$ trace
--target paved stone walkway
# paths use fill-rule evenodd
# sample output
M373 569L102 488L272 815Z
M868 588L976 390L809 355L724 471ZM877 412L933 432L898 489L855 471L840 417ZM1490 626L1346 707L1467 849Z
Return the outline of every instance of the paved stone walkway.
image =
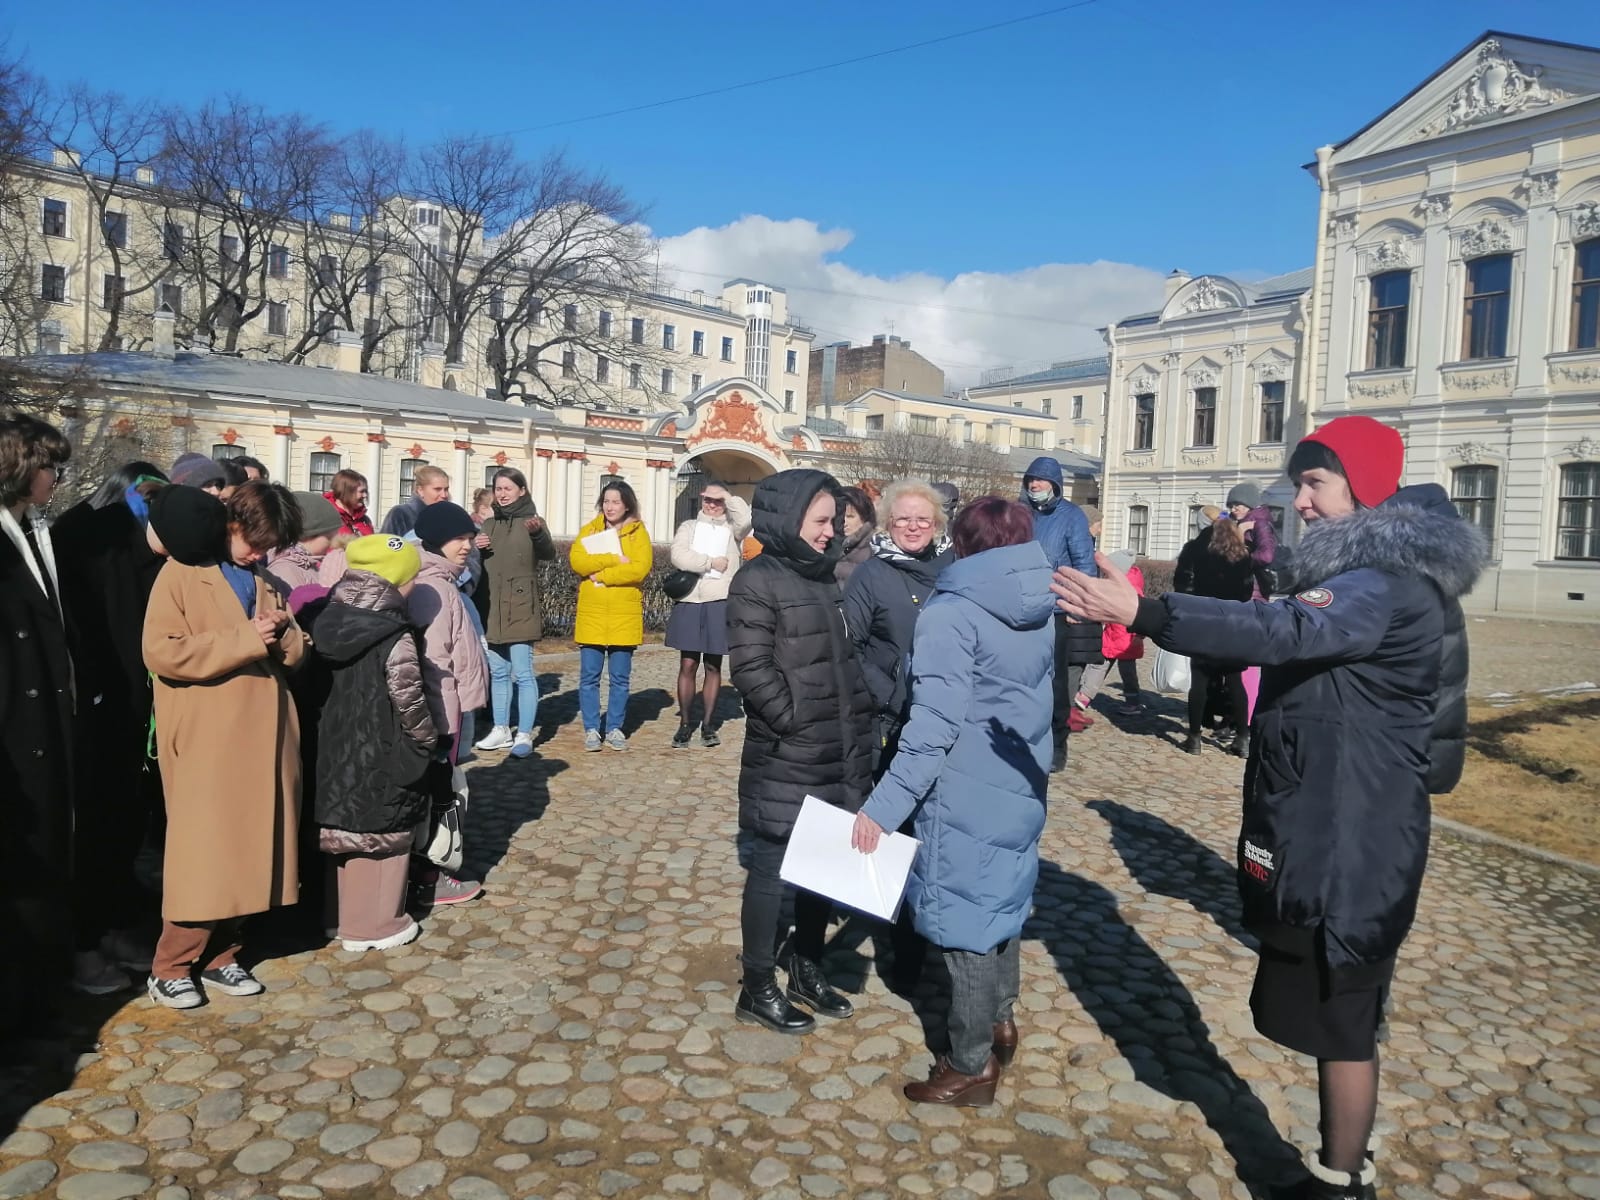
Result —
M873 931L850 921L834 931L830 971L858 996L858 1016L794 1040L733 1022L741 874L731 851L741 721L730 720L720 749L669 750L670 717L645 724L624 753L583 754L575 725L574 662L544 662L545 721L561 723L533 761L487 761L473 768L472 856L488 871L488 896L430 920L420 942L382 957L319 947L261 963L267 994L180 1015L138 999L106 1009L100 1043L53 1095L27 1070L2 1077L0 1195L87 1200L350 1196L545 1197L1046 1197L1050 1200L1252 1196L1315 1137L1312 1069L1253 1034L1246 1004L1253 957L1236 925L1230 861L1241 764L1212 747L1198 760L1177 752L1179 702L1163 697L1140 719L1107 716L1073 744L1074 772L1053 782L1038 907L1023 950L1022 1047L993 1107L969 1111L907 1106L898 1084L929 1066L923 1023L874 973ZM1440 836L1415 931L1398 974L1385 1067L1379 1164L1398 1198L1600 1196L1600 887L1590 878ZM672 655L644 654L635 672L637 713L654 717L666 707Z

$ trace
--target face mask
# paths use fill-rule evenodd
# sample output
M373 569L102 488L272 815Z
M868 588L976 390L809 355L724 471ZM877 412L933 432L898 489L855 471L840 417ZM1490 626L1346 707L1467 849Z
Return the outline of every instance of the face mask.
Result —
M1054 495L1054 490L1048 484L1041 487L1030 487L1028 491L1029 499L1036 503L1044 503L1049 501Z

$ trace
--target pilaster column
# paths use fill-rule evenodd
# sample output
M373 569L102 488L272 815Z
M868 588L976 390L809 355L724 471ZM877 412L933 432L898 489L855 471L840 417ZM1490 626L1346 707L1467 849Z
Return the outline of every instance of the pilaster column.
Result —
M368 448L366 468L365 472L368 485L368 507L370 513L382 514L387 511L382 501L382 487L381 478L384 437L383 433L368 433L367 438Z
M1460 345L1445 346L1445 338L1452 300L1448 283L1451 254L1448 220L1453 202L1447 191L1424 196L1420 202L1427 224L1423 238L1423 257L1417 294L1412 297L1412 310L1417 316L1416 369L1413 399L1436 400L1441 390L1439 370L1442 361L1456 361L1460 356ZM1314 330L1306 336L1315 336Z
M469 455L472 448L470 440L455 440L454 445L455 454L452 492L461 507L470 509L472 495L477 486L476 482L468 478Z
M530 483L530 489L539 512L549 520L553 517L553 507L551 495L551 462L554 452L548 448L536 448L533 463L533 474Z
M293 486L289 481L291 446L290 441L293 431L291 426L282 425L273 427L274 446L272 467L274 480L283 483L287 486Z
M1513 311L1521 314L1517 344L1511 351L1517 355L1513 395L1520 396L1543 394L1546 384L1545 356L1551 348L1551 306L1538 301L1553 294L1558 270L1556 251L1559 223L1554 205L1559 181L1559 170L1551 167L1531 170L1527 180L1527 191L1530 201L1525 228L1525 247L1519 299L1514 298Z

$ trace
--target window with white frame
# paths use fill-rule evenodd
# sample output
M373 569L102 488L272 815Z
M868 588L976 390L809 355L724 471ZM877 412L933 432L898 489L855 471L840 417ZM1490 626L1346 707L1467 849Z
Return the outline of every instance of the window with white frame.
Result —
M267 258L268 271L269 277L283 279L289 276L290 253L288 247L281 244L274 244L269 247Z
M607 338L612 337L612 313L607 310L600 310L598 314L597 327L597 332L600 337Z
M628 388L636 390L642 388L642 370L640 364L630 364L628 370Z
M1492 547L1494 542L1496 501L1498 490L1498 467L1486 465L1471 465L1455 468L1451 474L1450 499L1462 517L1478 527Z
M705 357L705 334L703 330L693 330L691 340L691 352L694 356Z
M569 303L564 306L563 310L564 330L568 332L576 332L578 328L578 320L579 310L576 304Z
M284 336L288 334L288 306L286 302L269 302L267 306L267 322L269 335Z
M125 294L125 280L123 276L107 272L103 277L102 307L107 310L119 308Z
M795 391L787 388L784 392L784 407L786 412L794 412L795 408Z
M1043 431L1034 429L1018 430L1019 440L1018 444L1020 448L1044 448L1044 438Z
M68 222L67 201L59 199L47 198L43 200L42 217L42 232L45 236L63 238L68 237Z
M41 267L40 298L48 302L65 302L67 298L67 272L64 266L46 264Z
M222 461L244 456L247 452L246 447L235 443L221 443L213 445L210 456L213 461Z
M884 417L880 414L875 414L866 416L865 426L868 432L882 432L884 428Z
M604 355L598 355L596 359L595 378L597 383L605 384L609 382L610 370L610 359Z
M914 434L935 434L937 430L937 420L934 416L911 414L908 421L908 431Z
M644 344L645 322L643 318L631 318L630 340L631 344L640 345Z
M785 369L786 373L795 374L798 370L798 355L796 350L791 349L786 351Z
M730 362L734 361L734 339L731 337L723 337L721 340L721 360L725 362Z
M1134 398L1132 450L1148 450L1153 448L1155 423L1156 396L1152 393L1138 393Z
M567 349L562 352L562 377L568 379L577 378L577 371L576 350Z
M1370 287L1367 367L1374 370L1403 368L1406 364L1411 274L1403 270L1384 273L1371 277Z
M107 245L120 249L127 247L128 221L126 212L106 210L102 217L102 230L104 239Z
M405 458L400 461L399 468L399 479L400 495L409 497L415 492L415 477L418 470L422 467L428 465L428 460L421 458Z
M1559 502L1557 519L1556 559L1600 561L1600 463L1577 463L1561 467Z
M691 393L697 393L702 389L704 382L704 376L700 373L693 373L691 376L691 383L690 387Z
M1072 396L1071 416L1073 420L1079 420L1083 418L1083 403L1084 397L1080 394L1076 394Z
M1193 504L1188 507L1188 522L1186 540L1192 540L1199 535L1203 527L1203 505Z
M158 307L165 307L175 315L181 315L183 306L183 287L179 284L164 284L160 286Z
M1569 343L1572 350L1595 349L1600 348L1600 238L1594 238L1577 244L1574 248L1574 278L1572 288L1572 327Z
M1263 381L1260 385L1260 423L1258 433L1258 442L1264 444L1281 444L1284 437L1284 419L1286 399L1286 382L1279 381Z
M1145 505L1131 505L1128 510L1128 546L1136 555L1143 556L1148 554L1149 508Z
M492 490L497 472L502 468L495 464L491 464L484 468L484 478L483 487Z
M1512 272L1512 254L1496 254L1470 260L1465 265L1466 286L1464 299L1462 357L1464 361L1505 357L1508 345Z
M662 349L672 351L676 349L676 326L669 324L662 325Z
M1191 446L1199 447L1209 447L1215 445L1217 392L1216 387L1199 387L1194 389L1194 408Z
M342 467L341 456L335 453L317 452L311 454L309 469L309 490L321 494L332 490L334 477Z
M1053 399L1050 397L1044 397L1041 401L1041 411L1045 416L1053 415Z
M674 371L670 368L661 368L661 392L665 395L671 395L674 391Z
M166 221L163 226L163 257L169 261L176 261L182 258L186 248L186 234L184 228L176 222Z

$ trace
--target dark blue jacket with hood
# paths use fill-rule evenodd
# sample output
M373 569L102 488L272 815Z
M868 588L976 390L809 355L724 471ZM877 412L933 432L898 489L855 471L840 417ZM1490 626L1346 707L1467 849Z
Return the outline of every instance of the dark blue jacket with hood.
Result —
M1036 541L1040 544L1051 567L1069 566L1091 576L1099 574L1094 560L1095 545L1086 514L1074 503L1064 498L1064 479L1059 462L1050 456L1040 456L1031 463L1024 475L1021 501L1032 511ZM1102 625L1087 623L1069 623L1062 620L1059 635L1064 639L1061 662L1080 665L1102 661ZM1055 497L1041 505L1032 501L1027 492L1029 479L1041 479L1051 484Z
M1238 876L1247 928L1278 949L1321 957L1339 987L1361 986L1379 974L1410 932L1431 836L1429 795L1451 790L1460 776L1463 752L1467 650L1459 597L1469 591L1488 558L1482 533L1458 516L1441 487L1428 484L1403 489L1381 506L1310 525L1297 550L1297 593L1285 600L1240 602L1173 594L1142 602L1133 629L1172 651L1261 664L1262 671L1245 782Z

